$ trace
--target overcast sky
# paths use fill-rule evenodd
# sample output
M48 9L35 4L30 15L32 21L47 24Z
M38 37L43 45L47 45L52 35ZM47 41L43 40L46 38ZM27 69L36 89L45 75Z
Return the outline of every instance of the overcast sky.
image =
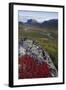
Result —
M38 21L40 23L47 20L54 19L58 19L58 13L56 12L50 12L38 11L25 11L22 10L18 11L18 21L27 22L28 19L34 19Z

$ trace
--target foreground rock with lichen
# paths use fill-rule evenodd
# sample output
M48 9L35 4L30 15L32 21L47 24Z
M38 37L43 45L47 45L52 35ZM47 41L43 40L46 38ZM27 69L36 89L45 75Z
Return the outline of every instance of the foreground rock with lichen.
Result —
M19 41L18 53L19 55L19 62L18 60L19 64L18 67L19 65L18 69L19 67L19 79L32 78L37 78L52 77L57 77L58 73L57 74L57 70L50 57L47 52L43 49L41 47L35 40L27 39L28 38L24 38L20 40Z

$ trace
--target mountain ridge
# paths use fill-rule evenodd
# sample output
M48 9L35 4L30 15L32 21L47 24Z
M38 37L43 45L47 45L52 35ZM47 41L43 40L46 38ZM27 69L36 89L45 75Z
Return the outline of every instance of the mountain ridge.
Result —
M19 24L23 25L24 24L25 25L38 27L37 26L39 27L46 28L54 28L58 29L58 19L52 19L44 21L41 23L40 24L37 20L33 19L28 19L27 22L19 22Z

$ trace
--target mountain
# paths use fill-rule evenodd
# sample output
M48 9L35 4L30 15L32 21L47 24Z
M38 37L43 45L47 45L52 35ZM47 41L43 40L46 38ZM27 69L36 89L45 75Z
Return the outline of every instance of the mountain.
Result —
M24 23L20 21L18 23L19 25L23 25Z
M41 23L40 23L34 19L29 19L29 21L28 19L26 23L22 22L19 22L20 26L22 24L23 25L24 24L25 25L37 27L45 28L54 29L58 29L58 19L53 19L45 21Z
M58 19L50 19L52 20L44 21L41 25L42 27L49 28L58 28Z
M28 19L26 23L31 24L39 23L34 19L29 19L29 21Z
M34 26L39 26L41 24L39 23L34 19L30 19L28 20L27 21L25 24L27 25Z

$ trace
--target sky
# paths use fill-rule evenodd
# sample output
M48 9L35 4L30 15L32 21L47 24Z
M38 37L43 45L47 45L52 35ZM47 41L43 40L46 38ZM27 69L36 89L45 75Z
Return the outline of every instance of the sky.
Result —
M19 10L18 13L18 21L25 22L27 22L27 20L32 19L34 19L40 23L41 23L48 20L53 19L58 19L58 13L56 12L51 12L39 11L31 11Z

